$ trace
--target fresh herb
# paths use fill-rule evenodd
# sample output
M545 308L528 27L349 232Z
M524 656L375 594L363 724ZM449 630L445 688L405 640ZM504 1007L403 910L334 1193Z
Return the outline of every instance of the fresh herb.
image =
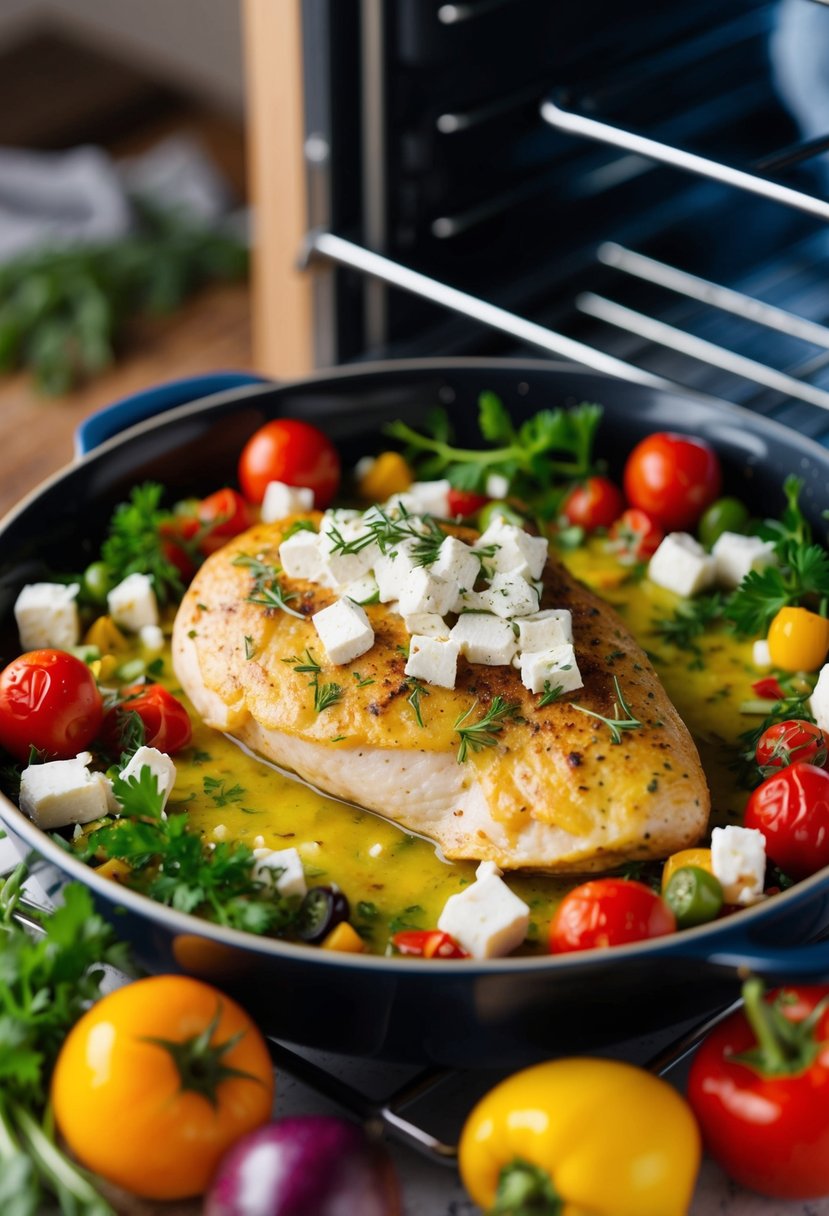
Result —
M109 568L114 583L119 583L130 574L139 573L151 576L155 593L160 603L164 604L180 597L184 589L179 570L165 555L161 526L170 516L160 508L163 486L154 482L147 482L133 488L128 502L117 505L110 522L108 535L101 548L101 558Z
M146 745L146 730L144 722L140 715L134 710L128 709L128 700L116 710L116 716L120 754L119 761L119 768L124 768L139 749Z
M251 592L246 598L246 602L260 605L269 610L278 609L300 620L305 620L303 614L290 607L288 602L300 598L297 592L286 592L279 581L279 576L282 572L281 567L265 563L258 557L239 553L232 561L232 565L249 570L253 578L253 586Z
M419 681L414 677L408 677L405 682L410 690L409 696L407 698L407 703L411 705L418 726L424 728L424 723L422 715L421 698L430 695L429 690Z
M367 920L375 919L379 915L379 911L377 907L373 902L367 901L358 901L356 910L359 916Z
M412 905L405 908L402 913L392 917L389 922L389 931L392 935L401 931L421 928L424 909L419 905Z
M538 701L538 707L541 708L553 703L561 696L564 690L562 685L552 685L551 681L545 679L543 692Z
M246 660L250 660L256 655L256 647L253 638L249 635L245 635L244 639L245 657Z
M300 519L294 521L286 530L282 536L282 541L286 540L298 533L304 531L310 532L316 534L317 528L313 521L306 519Z
M616 692L616 698L614 702L614 716L609 718L587 708L574 703L571 707L605 724L610 731L613 744L622 744L622 731L637 729L642 727L643 723L634 717L630 708L624 697L617 677L613 676L613 680Z
M361 688L369 686L375 683L374 678L368 677L363 678L359 672L353 671L352 675L356 682L356 687Z
M721 594L716 592L709 595L699 596L693 600L680 601L671 617L657 619L652 622L652 631L658 636L681 650L694 654L697 658L701 658L702 652L696 641L722 617L724 610L724 602Z
M282 659L282 662L293 666L295 671L301 673L309 673L316 677L318 677L322 669L320 665L314 657L310 649L306 649L305 655L305 659L294 657Z
M217 807L224 807L231 804L240 802L246 792L244 788L237 784L227 789L223 780L206 775L203 779L203 787L204 793L211 797ZM142 768L140 771L142 776L149 770Z
M401 502L396 508L394 516L382 507L375 506L368 517L364 517L366 531L348 541L333 523L328 526L332 552L344 555L357 553L375 543L383 554L387 554L404 542L411 542L411 557L415 565L428 566L437 560L440 548L447 535L432 516L413 516Z
M453 728L460 737L460 744L457 756L458 764L467 761L469 748L475 753L497 744L499 735L508 721L514 719L519 709L519 704L505 701L499 694L493 698L490 706L477 722L467 722L478 705L477 699L470 708L458 717Z
M310 674L312 678L307 685L313 689L314 699L314 709L318 714L338 703L343 699L344 689L336 683L332 683L320 685L319 679L322 669L310 650L306 649L304 660L296 657L281 660L293 666L296 672Z

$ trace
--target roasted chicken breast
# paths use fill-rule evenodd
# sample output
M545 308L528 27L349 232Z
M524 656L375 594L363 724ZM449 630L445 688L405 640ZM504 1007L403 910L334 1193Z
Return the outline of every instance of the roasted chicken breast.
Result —
M372 648L351 664L330 664L310 617L336 600L337 592L280 574L278 583L296 615L252 601L252 570L233 561L243 554L279 566L279 544L293 519L252 527L206 561L184 597L174 625L174 670L203 720L327 793L374 811L437 842L449 859L490 859L502 867L564 874L604 871L628 860L661 857L695 843L706 830L710 797L695 745L646 657L612 609L580 584L551 556L544 569L541 608L566 608L572 612L574 643L584 687L542 708L514 667L471 664L460 657L455 689L423 685L419 724L404 671L408 637L402 618L384 603L365 608L376 636ZM459 759L458 720L469 711L465 724L480 721L498 695L515 708L489 743ZM636 725L620 730L618 743L603 718L622 716L614 676ZM341 692L322 710L318 692L336 684ZM457 536L471 542L475 533L453 528ZM318 663L319 673L297 670Z

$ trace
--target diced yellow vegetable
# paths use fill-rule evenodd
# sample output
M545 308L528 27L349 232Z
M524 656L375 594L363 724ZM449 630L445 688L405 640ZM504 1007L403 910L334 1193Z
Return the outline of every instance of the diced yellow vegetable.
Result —
M394 494L407 490L414 480L413 472L401 454L391 451L387 451L380 454L359 481L358 490L361 497L373 502L384 501Z
M364 951L364 945L359 935L349 923L344 921L334 928L321 943L321 948L352 953L360 953Z
M108 878L117 883L123 883L131 872L131 867L125 862L119 859L111 858L96 868L95 872L104 877Z
M103 615L95 620L84 637L84 644L97 646L102 655L111 652L122 652L128 648L127 640L109 616Z
M678 852L668 857L664 865L662 877L662 890L665 891L674 873L680 868L692 866L705 870L709 873L713 873L711 852L710 848L689 848Z
M118 660L112 654L106 654L88 664L97 682L106 681L112 677L118 665Z

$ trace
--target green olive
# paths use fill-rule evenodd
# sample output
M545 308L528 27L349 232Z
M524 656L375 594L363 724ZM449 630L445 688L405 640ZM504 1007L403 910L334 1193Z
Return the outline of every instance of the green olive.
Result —
M725 532L745 533L751 517L747 508L739 499L732 497L725 497L717 500L703 513L698 526L699 541L709 550L719 537Z
M525 518L509 503L503 500L493 500L484 505L477 514L477 524L480 531L485 531L496 517L502 517L506 523L513 524L523 527L526 522Z
M114 585L110 569L106 563L100 560L92 563L85 570L83 576L84 592L93 603L101 605L106 604L107 594Z
M688 928L714 920L721 910L724 900L721 884L715 876L700 867L692 866L678 868L671 878L664 893L664 897L674 913L679 928Z

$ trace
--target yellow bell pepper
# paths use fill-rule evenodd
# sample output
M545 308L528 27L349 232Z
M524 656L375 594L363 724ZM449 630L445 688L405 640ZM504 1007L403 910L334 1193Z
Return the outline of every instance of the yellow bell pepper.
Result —
M383 502L394 494L401 493L408 489L414 479L412 470L401 454L393 451L387 451L380 454L359 481L358 492L362 498L374 502Z
M664 864L662 876L662 891L665 891L673 875L678 869L686 867L696 867L713 874L712 856L710 848L699 847L682 850L668 857Z
M126 639L109 615L102 615L93 622L84 637L84 644L97 647L102 655L108 652L117 653L125 651L129 646Z
M700 1161L700 1134L689 1106L671 1086L639 1068L607 1059L571 1058L540 1064L513 1075L490 1091L471 1112L463 1129L459 1147L459 1163L462 1180L472 1198L486 1213L506 1213L519 1209L537 1196L548 1201L537 1208L539 1216L687 1216Z
M769 654L773 666L788 672L812 672L821 667L829 650L829 619L801 607L784 607L776 615L770 625L768 635Z
M340 922L324 939L321 943L321 948L326 949L352 953L360 953L364 951L364 944L359 935L348 922Z

